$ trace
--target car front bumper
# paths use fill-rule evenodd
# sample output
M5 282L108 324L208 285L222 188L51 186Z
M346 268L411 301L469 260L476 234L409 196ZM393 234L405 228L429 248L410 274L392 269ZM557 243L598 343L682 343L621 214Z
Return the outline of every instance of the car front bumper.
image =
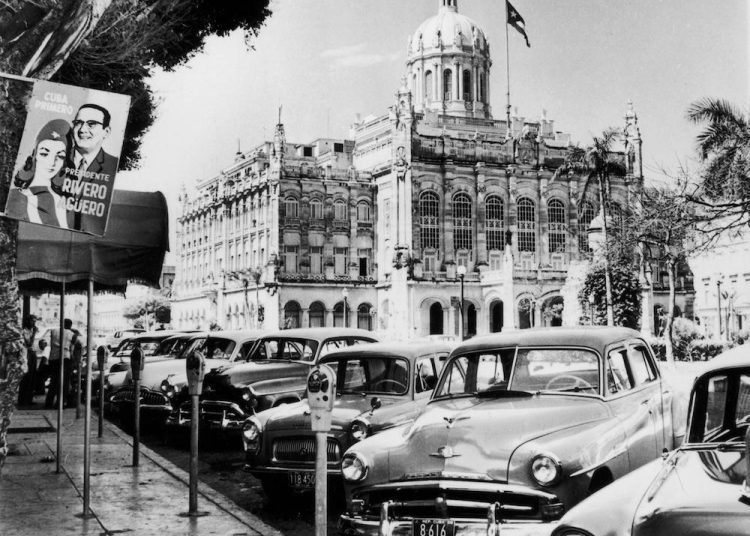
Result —
M199 426L204 429L215 430L220 430L224 432L241 433L244 422L250 417L251 413L246 412L236 403L227 401L211 400L201 400L199 408ZM192 403L188 401L181 404L178 410L171 413L167 421L168 425L177 427L190 428L192 419Z

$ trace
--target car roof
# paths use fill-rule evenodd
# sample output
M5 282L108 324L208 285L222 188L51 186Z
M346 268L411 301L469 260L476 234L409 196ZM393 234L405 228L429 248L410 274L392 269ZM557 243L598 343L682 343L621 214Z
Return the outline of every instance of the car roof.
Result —
M605 347L612 343L635 338L642 338L639 332L629 328L619 327L593 326L576 326L574 327L554 327L516 330L475 337L459 345L452 353L455 354L476 351L489 347L518 346L572 346L589 347L603 353Z
M696 379L696 382L705 376L710 376L715 374L720 371L730 371L735 369L750 368L750 345L740 345L723 352L707 362Z
M335 350L325 355L321 360L323 362L336 360L342 357L354 356L366 358L370 355L383 356L401 357L409 359L416 359L427 354L442 352L450 352L452 346L447 343L439 341L410 341L392 341L353 346L341 349Z
M351 336L366 337L375 340L381 339L375 332L356 328L330 327L322 327L320 328L297 328L274 331L265 333L264 337L306 338L308 339L321 340L333 337L342 337Z
M224 338L236 341L242 341L250 339L255 339L259 338L267 332L259 330L250 330L246 329L244 330L225 330L202 332L192 334L194 338L204 338L208 337L215 338Z

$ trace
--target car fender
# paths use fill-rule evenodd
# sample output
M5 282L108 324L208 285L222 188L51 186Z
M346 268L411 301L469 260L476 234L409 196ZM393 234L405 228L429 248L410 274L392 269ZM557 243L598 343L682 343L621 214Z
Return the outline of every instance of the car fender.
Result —
M301 400L304 395L306 388L306 380L299 378L272 378L253 382L249 382L240 387L249 387L257 397L259 408L264 409L272 407L280 400L288 399Z
M558 536L573 528L581 529L598 536L630 536L636 511L643 498L645 492L663 468L666 461L657 459L639 468L600 490L584 500L563 516L559 524L553 532L551 536Z

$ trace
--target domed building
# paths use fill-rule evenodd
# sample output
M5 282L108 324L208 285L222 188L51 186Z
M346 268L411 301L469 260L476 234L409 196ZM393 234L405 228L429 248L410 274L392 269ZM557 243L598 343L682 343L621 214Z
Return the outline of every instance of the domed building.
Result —
M575 297L576 279L589 252L586 233L599 208L595 191L587 187L587 176L564 165L573 152L570 136L557 130L544 111L539 118L525 118L516 112L503 119L493 119L490 103L490 46L480 25L460 13L456 0L439 0L437 13L422 23L408 39L405 71L388 113L355 123L349 140L320 139L308 144L289 144L279 123L274 140L243 154L217 175L200 182L197 197L184 196L179 235L181 268L176 287L173 315L178 327L204 326L212 318L225 327L253 327L347 325L379 330L394 338L441 336L456 338L510 329L578 322L580 312ZM619 155L624 173L611 179L613 210L626 205L642 188L641 141L636 114L630 107L626 115Z

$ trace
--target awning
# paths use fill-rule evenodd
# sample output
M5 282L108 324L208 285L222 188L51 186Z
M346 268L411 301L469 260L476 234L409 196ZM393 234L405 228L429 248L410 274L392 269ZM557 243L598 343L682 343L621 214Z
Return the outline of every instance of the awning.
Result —
M21 293L57 292L62 282L66 282L66 291L85 290L89 277L93 278L96 291L106 290L118 292L124 292L129 280L158 288L165 254L168 249L168 211L165 198L161 192L153 193L115 190L107 230L102 237L19 221L16 273Z

